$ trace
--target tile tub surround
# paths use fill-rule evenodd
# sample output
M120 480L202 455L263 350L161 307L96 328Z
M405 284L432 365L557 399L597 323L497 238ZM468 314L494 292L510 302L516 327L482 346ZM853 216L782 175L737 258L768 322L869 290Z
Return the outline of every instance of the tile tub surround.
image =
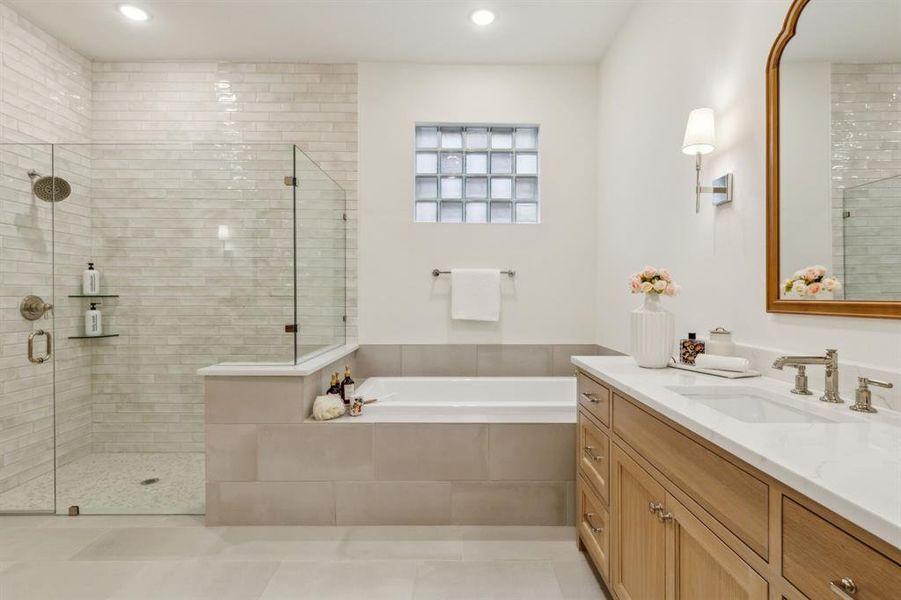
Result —
M862 415L850 411L847 404L825 404L812 397L792 396L784 382L765 377L748 380L732 380L669 369L642 369L629 357L573 357L573 364L763 472L889 543L901 548L901 522L898 517L898 508L901 504L901 414L888 410L872 415ZM786 402L824 415L835 422L791 423L746 423L727 416L667 388L675 385L682 386L753 387L777 394Z

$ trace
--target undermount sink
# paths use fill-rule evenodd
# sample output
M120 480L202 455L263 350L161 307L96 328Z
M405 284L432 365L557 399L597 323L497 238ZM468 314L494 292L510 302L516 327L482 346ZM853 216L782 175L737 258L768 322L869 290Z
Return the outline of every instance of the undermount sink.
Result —
M731 387L719 386L674 386L666 388L689 399L742 422L783 424L788 423L832 423L838 421L801 408L795 408L779 396L757 388L742 386Z

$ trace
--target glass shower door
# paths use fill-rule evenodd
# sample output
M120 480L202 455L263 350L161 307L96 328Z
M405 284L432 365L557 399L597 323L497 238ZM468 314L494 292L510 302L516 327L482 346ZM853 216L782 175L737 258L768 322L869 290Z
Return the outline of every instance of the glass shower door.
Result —
M0 301L0 461L0 513L54 512L55 508L55 396L54 315L49 306L55 303L54 290L55 206L61 190L53 185L53 147L48 144L0 144Z

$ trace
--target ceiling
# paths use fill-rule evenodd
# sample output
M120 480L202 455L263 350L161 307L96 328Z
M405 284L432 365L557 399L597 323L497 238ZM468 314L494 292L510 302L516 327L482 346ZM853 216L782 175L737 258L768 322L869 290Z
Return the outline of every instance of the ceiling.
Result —
M353 62L380 61L447 63L597 63L624 20L634 0L147 0L121 0L147 10L153 18L147 23L133 23L123 18L116 9L117 0L6 0L7 4L83 55L96 60L211 60ZM494 10L498 19L488 27L476 27L468 17L478 7Z

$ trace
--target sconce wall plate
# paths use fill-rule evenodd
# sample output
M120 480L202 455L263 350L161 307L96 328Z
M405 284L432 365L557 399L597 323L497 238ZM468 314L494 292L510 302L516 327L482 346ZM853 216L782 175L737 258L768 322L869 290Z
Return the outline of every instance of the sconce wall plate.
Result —
M712 197L711 201L714 206L719 206L733 201L733 174L729 173L713 180L710 190Z

